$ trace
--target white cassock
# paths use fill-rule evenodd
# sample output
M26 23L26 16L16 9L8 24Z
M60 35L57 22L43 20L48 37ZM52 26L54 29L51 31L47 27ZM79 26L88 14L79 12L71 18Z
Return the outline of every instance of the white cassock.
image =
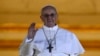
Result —
M47 28L49 27L44 26L37 31L35 36L34 39L35 40L29 40L26 38L23 42L20 47L20 56L78 56L80 54L84 53L84 50L82 46L79 41L75 35L74 33L73 35L73 33L66 30L58 27L58 25L55 26L51 28ZM53 46L52 51L51 53L50 53L48 48L47 48L49 45L47 40L49 40L52 39L51 44L52 42L52 48Z

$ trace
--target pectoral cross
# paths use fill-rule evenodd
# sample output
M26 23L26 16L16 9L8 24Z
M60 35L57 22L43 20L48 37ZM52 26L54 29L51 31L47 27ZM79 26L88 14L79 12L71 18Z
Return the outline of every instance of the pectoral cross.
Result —
M52 52L52 48L53 48L51 44L48 45L50 46L46 48L49 49L50 54Z

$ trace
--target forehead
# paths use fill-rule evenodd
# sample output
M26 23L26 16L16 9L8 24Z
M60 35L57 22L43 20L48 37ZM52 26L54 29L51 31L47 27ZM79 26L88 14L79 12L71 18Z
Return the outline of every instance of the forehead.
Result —
M53 9L46 9L42 11L42 14L46 14L55 13L57 12Z

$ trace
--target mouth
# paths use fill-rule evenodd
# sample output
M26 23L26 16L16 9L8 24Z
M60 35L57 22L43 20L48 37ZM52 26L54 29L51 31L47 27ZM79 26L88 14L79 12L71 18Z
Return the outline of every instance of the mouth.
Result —
M52 22L52 20L47 20L47 22Z
M49 20L48 22L53 22Z

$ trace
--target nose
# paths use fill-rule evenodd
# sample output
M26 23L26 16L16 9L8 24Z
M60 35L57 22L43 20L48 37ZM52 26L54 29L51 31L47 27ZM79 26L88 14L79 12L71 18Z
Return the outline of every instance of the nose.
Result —
M51 19L53 17L49 16L48 15L48 19Z

